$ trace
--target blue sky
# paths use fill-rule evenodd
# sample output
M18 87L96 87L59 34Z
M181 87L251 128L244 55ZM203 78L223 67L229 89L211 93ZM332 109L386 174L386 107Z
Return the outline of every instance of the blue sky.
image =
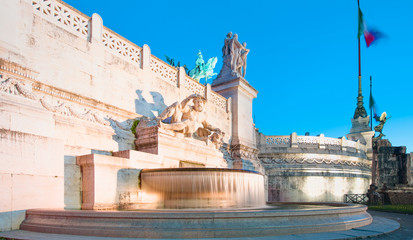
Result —
M257 128L266 135L287 135L293 132L303 136L307 131L312 135L323 133L328 137L341 137L349 132L356 104L358 78L357 41L357 1L342 0L334 1L328 0L308 1L304 0L276 1L149 1L127 0L112 1L92 0L66 0L65 2L89 16L96 12L102 17L104 25L138 45L149 44L152 54L164 60L165 54L188 65L190 69L194 66L198 50L202 51L204 58L219 57L215 72L218 73L222 65L221 50L225 36L230 31L239 35L240 42L246 42L249 50L246 79L259 93L253 104L254 120ZM413 0L388 1L382 0L360 0L360 5L367 23L376 27L386 34L386 38L367 48L362 39L362 85L366 109L368 108L369 86L369 76L373 77L373 94L380 112L385 111L391 116L382 131L394 146L407 146L408 151L413 151L413 99L410 95L413 91Z

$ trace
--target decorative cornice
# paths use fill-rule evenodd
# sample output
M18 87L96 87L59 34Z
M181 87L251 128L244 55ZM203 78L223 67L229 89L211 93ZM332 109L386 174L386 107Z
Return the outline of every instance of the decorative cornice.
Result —
M0 65L0 69L4 71L6 71L13 74L19 75L19 76L33 80L36 80L34 76L28 74L28 73L11 68L4 65ZM2 62L0 59L0 63Z
M37 96L32 92L32 90L31 86L26 86L22 83L20 81L13 79L9 78L5 80L0 82L0 92L5 92L14 95L20 95L26 98L32 99L33 100L37 100ZM0 80L2 79L1 77Z
M87 121L101 124L106 126L110 125L109 121L110 117L109 115L102 116L102 114L96 112L96 111L89 109L82 109L78 107L72 105L65 102L48 100L44 97L43 97L39 99L39 100L41 104L45 109L54 113L56 113L64 115L73 117Z
M39 101L44 108L49 111L73 117L91 122L95 122L106 126L110 126L109 119L134 119L141 116L138 114L127 111L111 105L64 90L42 83L36 80L32 73L36 73L29 69L27 69L16 64L0 59L0 92L4 92L15 95L19 95L32 100Z
M45 95L50 95L50 96L62 99L63 101L70 102L80 105L87 106L85 107L100 111L105 112L109 115L117 115L121 118L135 118L140 116L138 114L123 110L111 105L100 102L93 99L84 97L67 91L38 82L34 82L32 85L34 90L40 94Z
M250 147L242 144L235 144L237 145L233 145L230 147L230 151L233 158L240 158L245 159L258 160L258 156L259 150L255 148Z
M120 123L120 121L115 120L115 117L108 114L106 114L94 109L75 105L59 99L53 99L49 96L40 94L34 92L31 84L25 84L21 81L11 78L4 79L3 74L0 78L0 91L8 94L20 96L39 102L43 108L49 111L54 113L76 118L90 122L100 124L106 126L113 126L116 132L116 128L117 130L126 132L126 130L130 124L130 122ZM124 136L129 135L127 134L123 134Z
M354 166L370 168L371 166L371 162L365 160L355 161L357 160L343 159L327 159L324 157L316 158L318 157L313 157L291 156L282 156L284 157L274 158L260 158L261 162L265 165L280 164L316 164L339 165L343 165Z
M216 84L213 83L211 86L213 90L219 93L220 92L224 92L229 90L230 89L238 89L242 90L252 98L256 98L258 93L258 91L249 84L245 79L241 78L237 78L226 82L223 82Z

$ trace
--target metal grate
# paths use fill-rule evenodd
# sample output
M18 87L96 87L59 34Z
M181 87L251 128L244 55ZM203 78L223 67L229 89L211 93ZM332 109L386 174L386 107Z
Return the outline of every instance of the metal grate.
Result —
M345 194L345 203L352 203L363 204L367 204L368 200L367 194Z

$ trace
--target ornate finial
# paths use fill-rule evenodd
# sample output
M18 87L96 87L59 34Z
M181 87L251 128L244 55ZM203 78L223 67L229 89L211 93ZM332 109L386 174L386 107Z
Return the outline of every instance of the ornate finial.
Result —
M363 117L363 118L367 117L367 113L364 107L363 98L363 96L359 95L357 98L357 107L354 114L353 118L356 119L359 117Z
M354 114L353 119L357 119L359 117L363 117L363 118L367 117L367 113L364 107L362 92L361 83L361 76L359 76L358 82L359 84L358 89L357 106L357 107Z

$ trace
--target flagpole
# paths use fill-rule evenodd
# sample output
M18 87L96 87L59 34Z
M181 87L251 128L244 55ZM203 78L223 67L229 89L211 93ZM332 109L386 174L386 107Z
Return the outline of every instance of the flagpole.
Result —
M370 126L372 131L372 121L373 117L372 112L373 106L370 106ZM370 76L370 98L372 98L372 76ZM369 100L372 101L372 99Z
M358 62L359 66L358 83L358 90L357 103L357 107L355 112L353 118L356 119L361 116L363 118L367 117L367 113L363 105L362 87L361 78L361 54L360 37L360 33L362 30L362 14L360 8L358 7L359 30L358 31ZM359 0L357 2L359 7Z
M359 92L358 90L359 96L362 94L361 91L361 60L360 45L360 38L356 38L358 39L358 43L359 57L359 78L358 76L359 80ZM357 0L357 5L360 10L360 0Z

